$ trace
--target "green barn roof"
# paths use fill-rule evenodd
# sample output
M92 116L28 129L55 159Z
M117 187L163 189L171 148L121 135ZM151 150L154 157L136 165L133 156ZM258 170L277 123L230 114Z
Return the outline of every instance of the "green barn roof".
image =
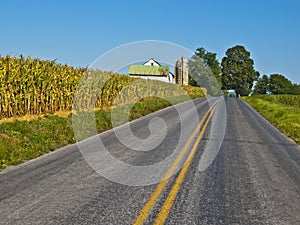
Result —
M157 76L168 76L169 74L169 67L167 66L159 66L141 65L130 65L128 74L129 73L131 75L135 75L146 76L150 75Z

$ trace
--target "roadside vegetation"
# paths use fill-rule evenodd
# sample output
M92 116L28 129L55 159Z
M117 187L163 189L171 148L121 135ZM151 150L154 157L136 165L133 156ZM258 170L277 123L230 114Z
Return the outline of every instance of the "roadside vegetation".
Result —
M66 145L75 143L75 140L73 132L72 119L73 114L70 112L62 115L51 114L21 118L7 121L5 120L0 121L0 170L10 165L16 165L49 152L57 149ZM172 105L169 101L155 97L143 99L133 105L133 107L129 104L119 106L118 112L127 111L129 106L131 108L127 118L130 121ZM112 128L111 117L111 112L112 108L109 108L85 113L93 113L95 116L95 122L98 133L108 130ZM172 98L172 103L179 103L187 100L187 96L176 96ZM82 139L94 134L87 131L81 134ZM194 95L194 98L200 96ZM118 123L121 124L122 120Z
M253 107L263 116L282 132L292 139L297 143L300 144L300 95L257 95L249 97L242 97L247 102Z
M72 122L72 118L84 114L95 114L96 129L99 133L112 128L110 117L112 110L117 108L120 113L127 112L126 117L132 120L177 103L193 98L207 96L204 88L189 86L182 87L178 85L151 80L143 80L109 72L95 71L89 71L85 68L76 68L58 64L54 61L42 60L22 57L14 57L6 56L0 58L0 170L10 165L15 165L54 150L65 145L75 143ZM93 135L87 131L79 137L83 138ZM87 80L84 84L80 80ZM124 121L117 121L118 125Z

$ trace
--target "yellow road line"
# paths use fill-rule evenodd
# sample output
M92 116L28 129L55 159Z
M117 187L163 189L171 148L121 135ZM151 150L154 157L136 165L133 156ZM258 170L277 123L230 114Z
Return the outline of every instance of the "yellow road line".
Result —
M143 224L144 220L145 221L149 214L157 199L167 184L171 175L174 171L188 149L194 137L197 133L198 131L201 127L205 120L207 116L217 104L217 101L206 113L193 132L184 146L171 166L168 170L163 179L157 186L156 188L141 211L140 212L136 219L133 223L133 225L138 225Z
M156 225L160 225L164 224L167 218L175 199L180 189L182 183L191 164L194 156L198 147L198 146L202 139L209 123L212 117L212 116L215 109L216 108L212 109L208 118L195 143L194 144L192 149L186 161L177 178L162 207L156 219L154 224Z

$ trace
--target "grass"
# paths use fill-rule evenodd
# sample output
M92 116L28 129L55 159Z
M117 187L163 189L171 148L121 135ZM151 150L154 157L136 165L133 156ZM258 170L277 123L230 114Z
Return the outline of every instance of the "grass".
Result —
M242 99L249 103L253 107L263 116L282 132L292 139L297 143L300 144L300 108L299 106L300 96L276 95L263 95L259 96L243 97Z
M272 102L280 104L287 106L292 106L298 108L300 111L300 95L260 95L258 96L253 96L267 101L270 102Z
M72 113L60 113L33 117L30 119L29 117L11 120L6 120L0 121L0 170L12 165L16 165L37 157L41 155L57 149L66 145L75 143L72 122ZM155 97L143 99L133 105L123 105L116 108L110 108L102 110L99 110L93 113L89 112L83 112L89 119L92 113L96 126L97 132L100 133L110 129L113 127L111 121L111 113L113 109L117 119L113 125L119 125L129 120L133 120L156 111L160 109L165 108L173 104L189 100L186 96L169 97L169 101ZM88 131L84 131L79 138L82 139L94 134ZM83 116L79 114L75 114L74 117ZM190 96L193 98L200 97L198 96Z

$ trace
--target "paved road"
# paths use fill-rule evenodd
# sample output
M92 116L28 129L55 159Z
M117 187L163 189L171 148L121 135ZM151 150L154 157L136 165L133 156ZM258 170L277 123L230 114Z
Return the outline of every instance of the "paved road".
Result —
M123 183L134 181L124 179L124 171L120 171L123 184L111 181L101 176L93 170L82 156L75 144L19 166L10 168L0 173L0 224L132 224L141 216L145 224L161 223L172 224L283 224L300 224L300 147L287 138L260 116L242 100L229 98L221 101L214 113L221 107L225 106L226 129L224 139L219 151L211 165L203 171L199 170L199 161L206 152L213 138L213 119L210 123L208 118L203 123L201 128L191 140L191 144L174 170L181 170L164 182L142 186L128 186ZM136 166L143 166L156 164L171 156L175 148L184 149L183 143L187 142L192 132L198 125L195 120L201 120L209 108L206 101L200 99L195 101L197 116L193 115L189 105L185 103L177 107L184 114L180 115L174 108L169 108L150 115L131 123L130 127L134 134L141 139L149 137L150 133L148 124L151 119L158 117L163 119L167 127L167 133L163 142L154 149L146 152L129 150L124 144L120 143L112 131L100 135L101 140L113 156L120 161ZM211 105L219 99L210 99ZM179 119L185 122L183 130ZM152 194L159 190L158 197ZM146 210L152 200L154 204ZM194 155L188 158L194 148ZM200 144L196 143L201 134ZM166 171L161 168L161 175ZM145 177L145 182L152 179ZM191 130L188 135L183 132ZM136 145L133 139L132 146ZM142 181L138 176L137 181Z

